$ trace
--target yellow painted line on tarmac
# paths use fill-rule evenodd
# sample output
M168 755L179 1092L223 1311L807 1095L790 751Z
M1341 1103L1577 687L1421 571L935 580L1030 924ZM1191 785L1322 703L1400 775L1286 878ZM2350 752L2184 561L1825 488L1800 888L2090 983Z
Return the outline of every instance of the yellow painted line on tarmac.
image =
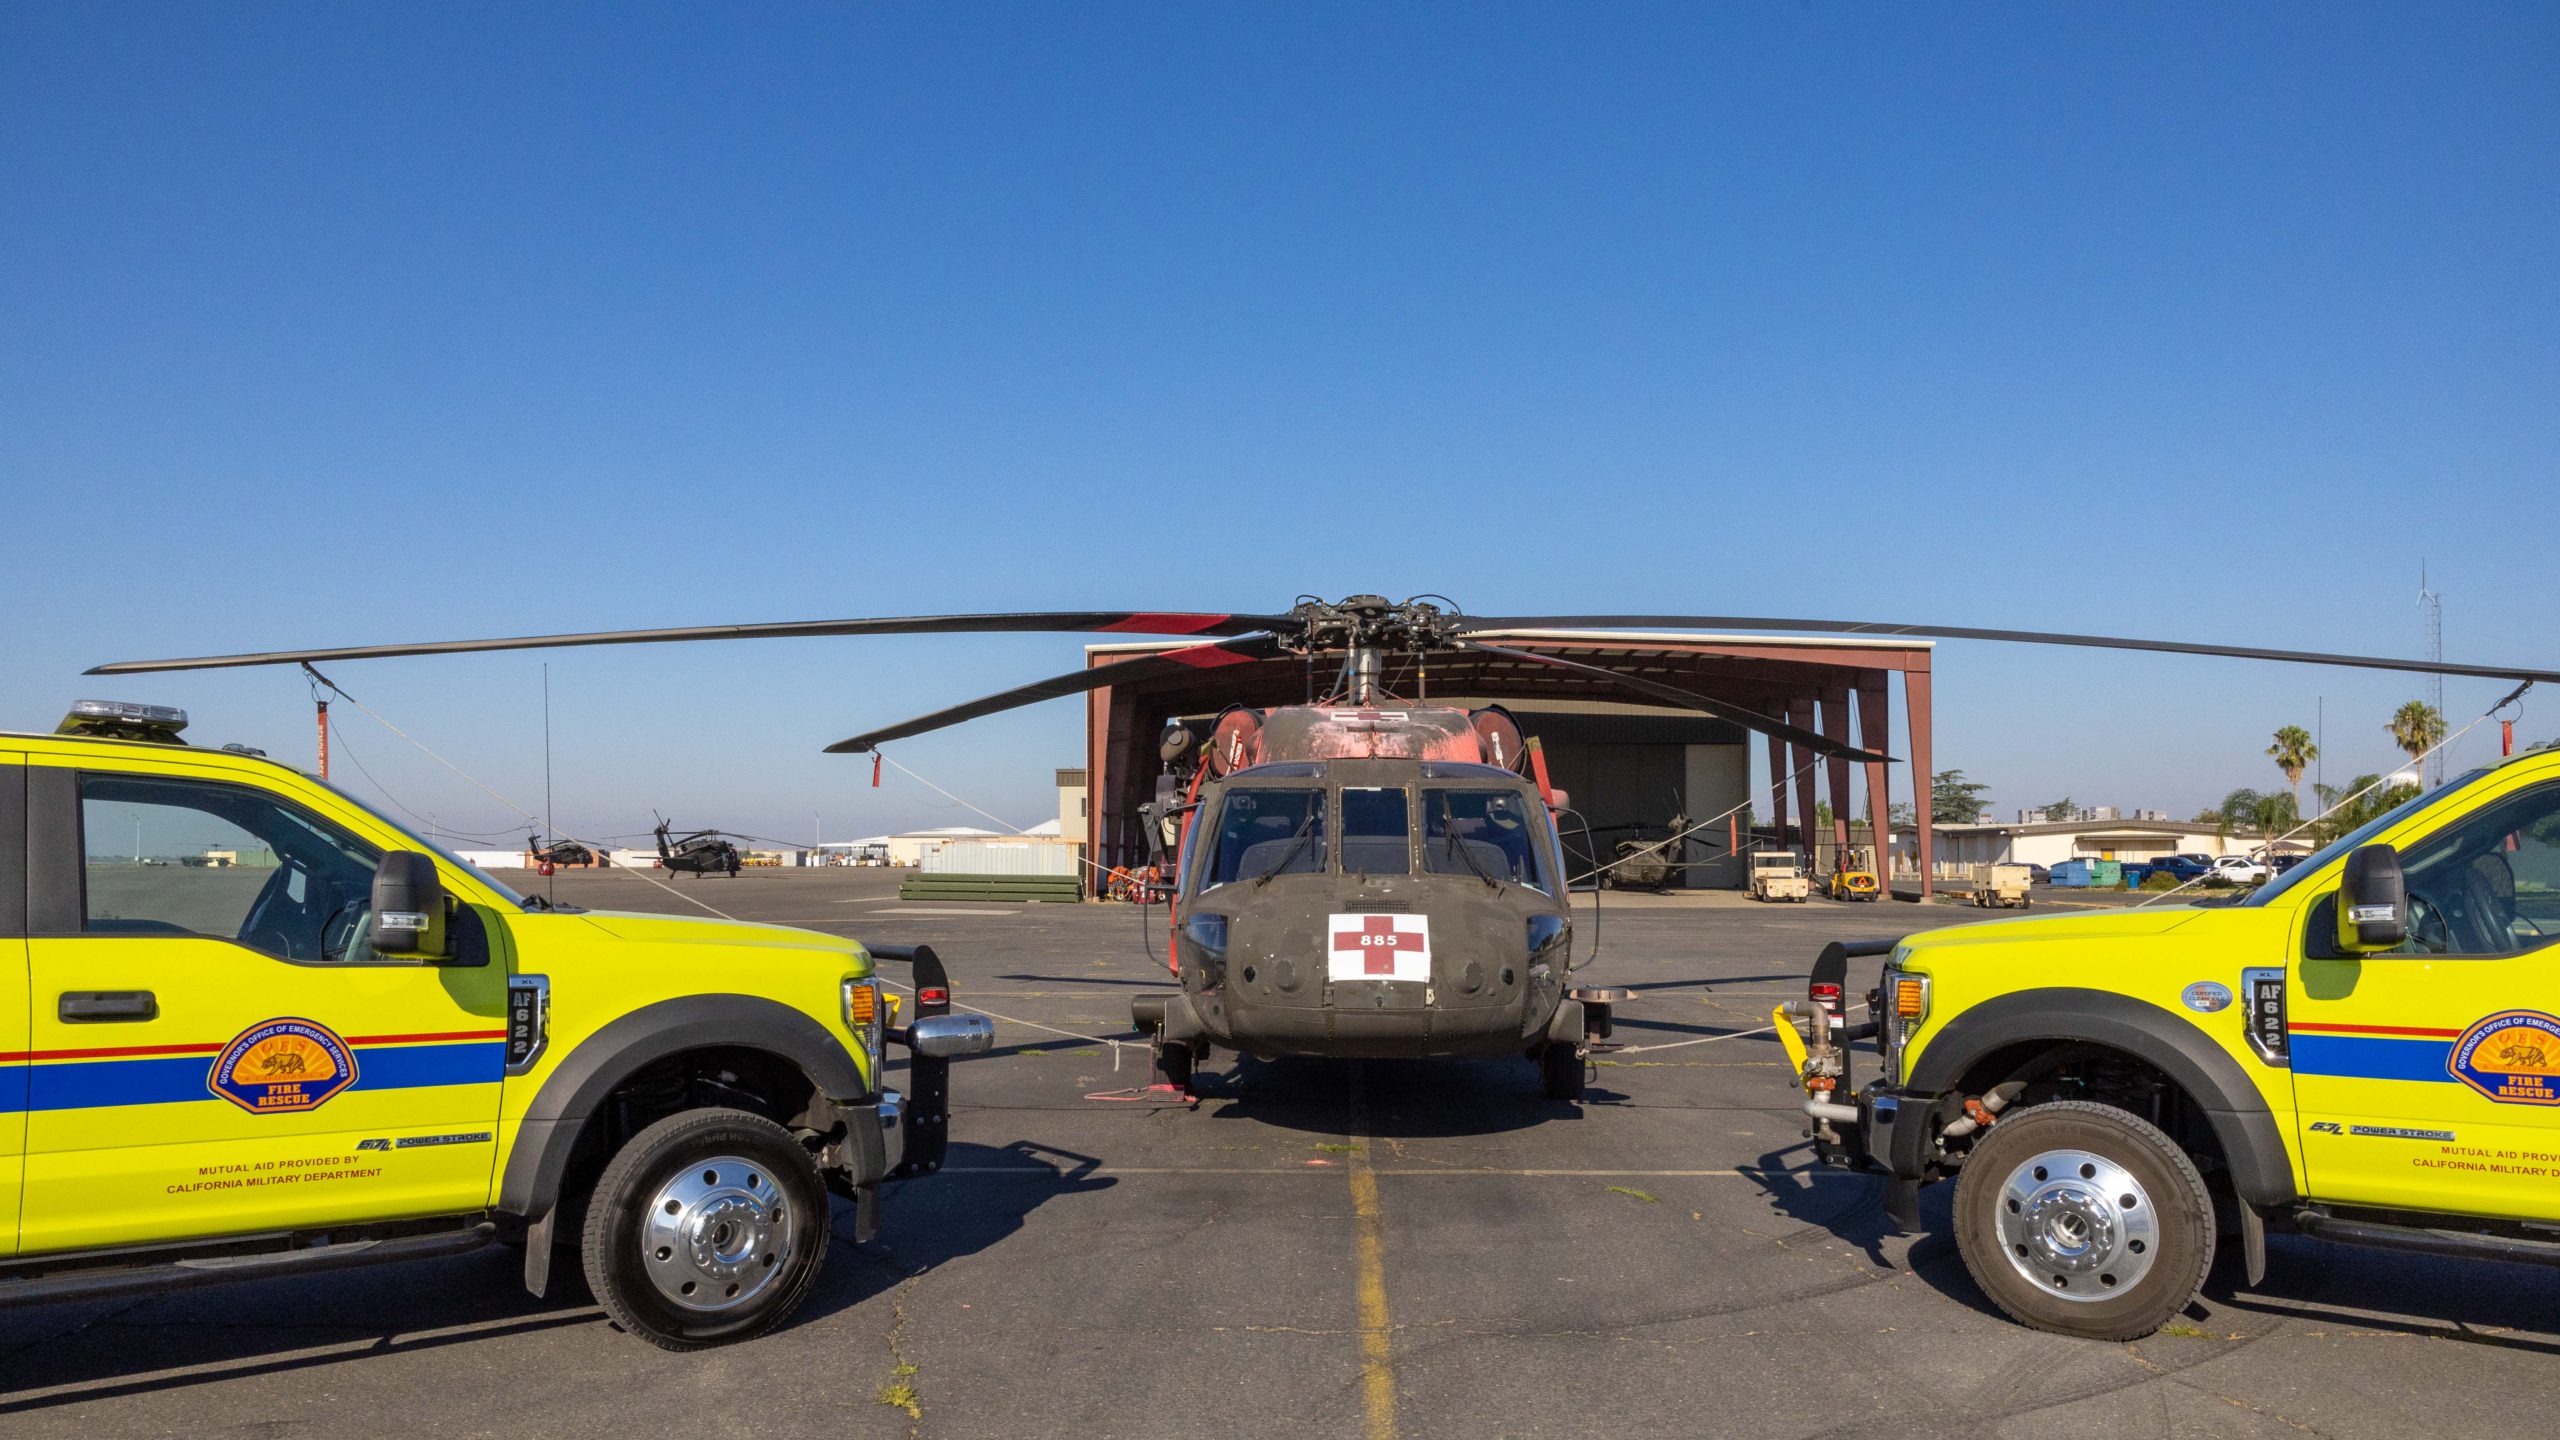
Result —
M1355 1062L1350 1075L1351 1146L1349 1174L1357 1234L1357 1293L1362 1356L1362 1388L1368 1440L1393 1440L1397 1434L1395 1377L1393 1369L1391 1313L1384 1282L1382 1216L1378 1198L1377 1176L1370 1162L1370 1130L1365 1100L1364 1067Z

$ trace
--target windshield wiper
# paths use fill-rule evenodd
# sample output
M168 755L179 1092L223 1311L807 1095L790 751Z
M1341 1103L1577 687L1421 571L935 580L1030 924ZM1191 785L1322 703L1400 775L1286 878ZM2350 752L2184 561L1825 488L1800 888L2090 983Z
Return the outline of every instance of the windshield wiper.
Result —
M1443 798L1440 808L1446 846L1456 854L1478 878L1498 895L1503 889L1501 883L1485 870L1472 854L1471 850L1459 837L1449 803Z
M1252 883L1258 888L1264 886L1278 874L1288 869L1303 851L1307 841L1313 832L1318 812L1312 807L1293 836L1293 844L1274 865L1255 877Z

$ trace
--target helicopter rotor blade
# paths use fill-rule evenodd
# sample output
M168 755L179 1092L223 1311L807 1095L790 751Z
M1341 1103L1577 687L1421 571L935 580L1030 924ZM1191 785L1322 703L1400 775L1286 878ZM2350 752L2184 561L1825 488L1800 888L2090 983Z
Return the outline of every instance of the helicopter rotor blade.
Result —
M1467 616L1458 623L1462 633L1499 629L1682 629L1749 630L1852 636L1899 636L2073 646L2250 659L2524 681L2560 681L2560 671L2230 645L2032 631L1913 624L1759 617L1669 616L1551 616L1495 617Z
M1895 758L1882 752L1866 750L1772 718L1741 705L1715 699L1656 681L1561 657L1460 638L1453 643L1460 648L1509 659L1553 666L1604 679L1662 702L1705 713L1764 735L1774 736L1820 756L1866 762L1896 763Z
M1022 706L1120 684L1274 658L1287 653L1278 637L1265 634L1211 644L1189 646L1053 676L825 746L825 753L863 753L875 746Z
M85 674L104 675L259 666L421 655L709 640L822 637L889 634L1020 633L1113 633L1135 635L1240 635L1289 625L1291 617L1180 612L1111 611L1107 612L1035 612L803 621L590 632L488 639L338 647L163 660L117 662L93 667Z

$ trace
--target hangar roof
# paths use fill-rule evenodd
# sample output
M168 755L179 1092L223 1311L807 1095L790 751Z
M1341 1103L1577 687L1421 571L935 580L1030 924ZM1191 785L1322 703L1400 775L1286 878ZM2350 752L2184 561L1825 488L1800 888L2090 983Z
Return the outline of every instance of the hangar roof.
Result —
M1618 632L1571 630L1497 630L1476 633L1487 640L1603 666L1775 713L1814 692L1846 688L1864 672L1928 671L1931 641L1900 638L1773 637L1674 632ZM1417 658L1389 653L1383 683L1393 693L1411 697L1606 702L1658 713L1674 709L1600 678L1499 656L1457 650ZM1306 702L1310 682L1319 690L1334 678L1330 661L1287 657L1210 668L1127 687L1165 715L1213 711L1231 703L1263 706ZM1088 666L1106 666L1124 658L1179 648L1193 641L1145 641L1089 645Z

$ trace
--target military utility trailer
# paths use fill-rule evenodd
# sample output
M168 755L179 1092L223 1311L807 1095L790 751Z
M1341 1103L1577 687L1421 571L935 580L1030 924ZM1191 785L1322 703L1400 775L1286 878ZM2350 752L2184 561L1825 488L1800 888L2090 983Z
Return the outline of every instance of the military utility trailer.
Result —
M1973 869L1972 903L1984 908L2030 908L2033 871L2029 866L2021 864L1977 864Z
M1790 851L1756 853L1752 856L1748 892L1751 898L1764 902L1787 901L1802 903L1809 900L1811 884L1795 854Z

